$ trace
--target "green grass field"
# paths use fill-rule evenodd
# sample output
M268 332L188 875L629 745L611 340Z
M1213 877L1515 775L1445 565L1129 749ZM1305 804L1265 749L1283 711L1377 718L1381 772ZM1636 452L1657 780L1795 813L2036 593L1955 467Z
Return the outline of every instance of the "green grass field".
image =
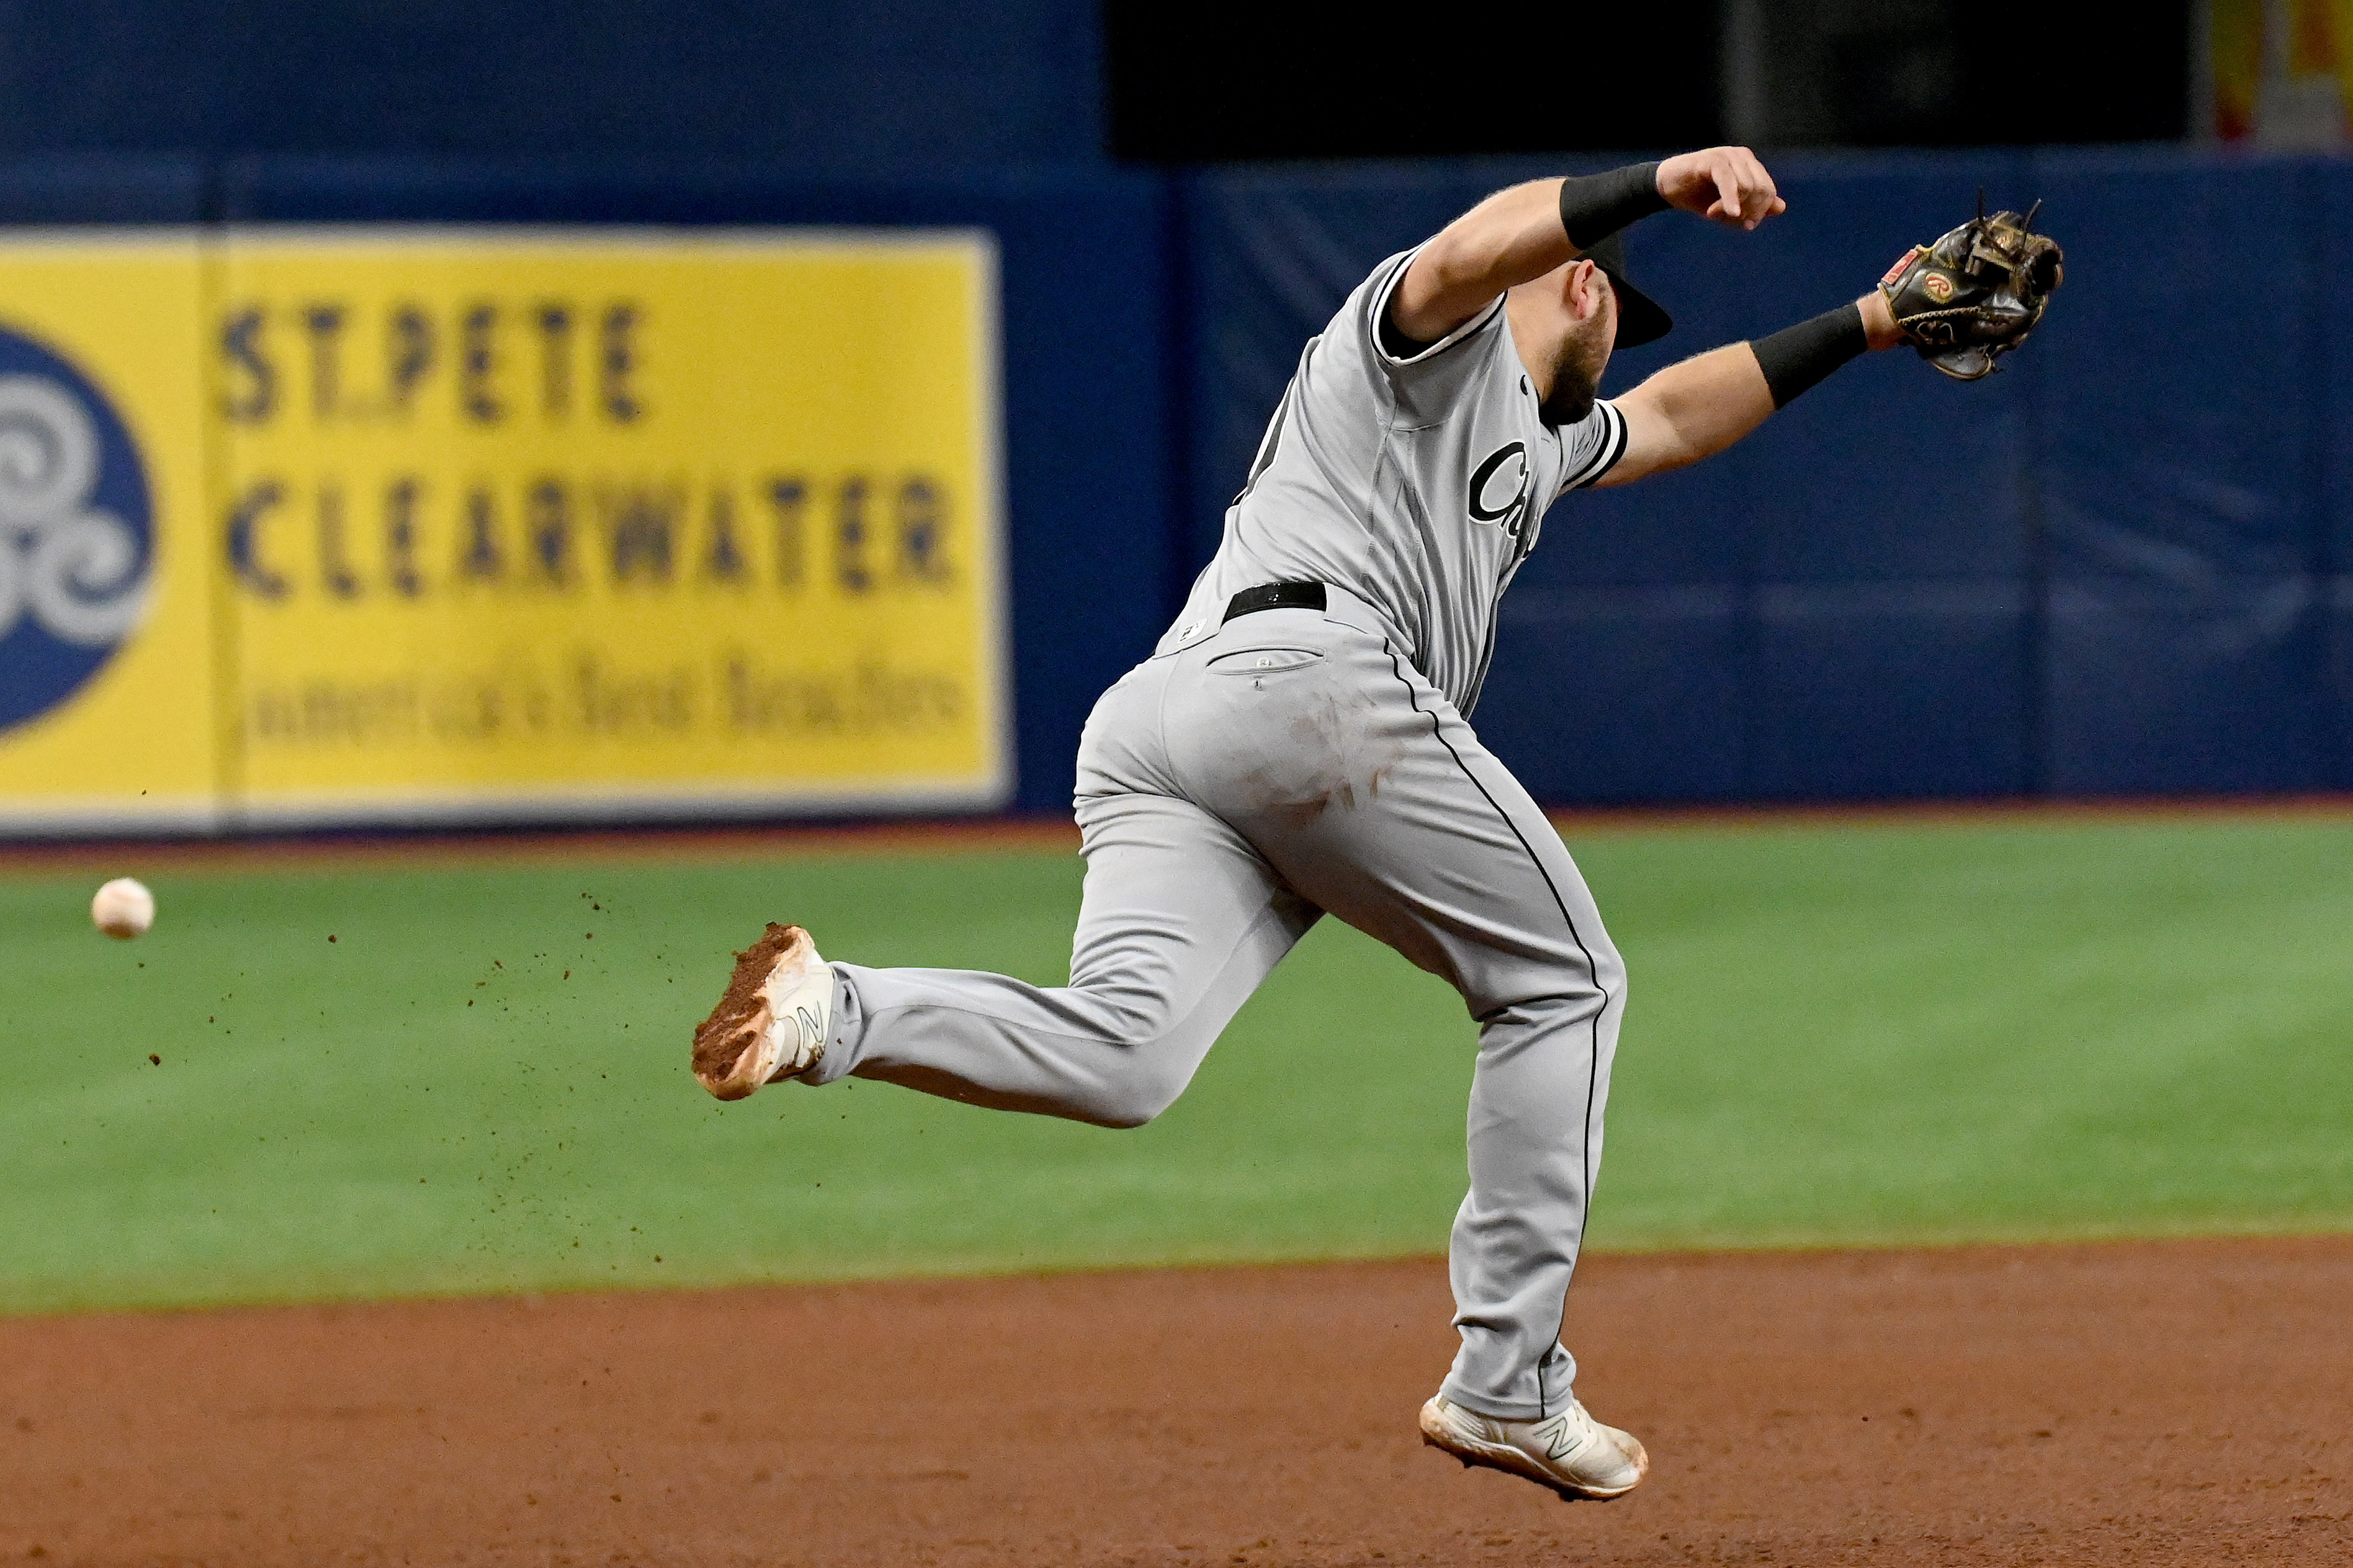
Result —
M732 1108L707 1100L685 1072L686 1041L739 945L771 914L805 921L835 958L996 968L1051 984L1064 978L1079 868L1063 854L1015 851L776 853L766 858L155 873L159 929L129 945L98 938L84 918L92 876L0 876L1 1310L1436 1252L1462 1187L1461 1115L1475 1034L1450 991L1357 934L1326 921L1241 1016L1182 1102L1152 1127L1128 1133L977 1111L875 1083L774 1089ZM2189 816L2156 819L1684 826L1570 832L1633 975L1593 1245L1614 1249L2337 1228L2353 1226L2353 821Z

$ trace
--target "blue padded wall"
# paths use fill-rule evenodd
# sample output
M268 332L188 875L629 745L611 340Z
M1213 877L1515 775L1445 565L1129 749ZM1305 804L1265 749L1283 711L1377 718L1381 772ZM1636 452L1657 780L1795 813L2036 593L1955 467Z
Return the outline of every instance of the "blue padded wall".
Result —
M1746 785L1747 722L1756 640L1743 590L1736 583L1593 587L1516 585L1504 605L1498 649L1477 718L1482 737L1542 800L1586 802L1725 801L1742 798Z
M2324 647L2316 575L2326 565L2320 480L2323 405L2315 171L2311 163L2191 158L2171 153L2046 157L2037 172L2053 222L2080 236L2050 331L2031 348L2042 385L2041 484L2050 577L2044 784L2060 794L2313 789L2326 783L2319 696ZM2196 265L2170 265L2153 213L2199 238Z
M757 159L836 172L920 165L1102 161L1102 38L1094 0L998 0L984 7L931 0L705 0L657 6L639 0L248 0L198 6L181 0L0 1L0 155L58 152L381 154L540 158Z
M200 160L159 155L132 157L64 154L0 162L0 225L195 224L208 216L214 188L207 167Z
M2314 295L2317 350L2322 360L2318 454L2324 575L2319 593L2326 663L2320 707L2329 787L2353 790L2353 321L2342 307L2343 282L2353 278L2353 163L2337 161L2315 169L2316 226L2320 236Z

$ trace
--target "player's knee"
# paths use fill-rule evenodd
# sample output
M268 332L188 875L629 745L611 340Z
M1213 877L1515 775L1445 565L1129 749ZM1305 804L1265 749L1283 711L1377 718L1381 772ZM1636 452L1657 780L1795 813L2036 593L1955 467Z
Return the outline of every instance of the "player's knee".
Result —
M1166 1109L1167 1101L1130 1092L1121 1091L1103 1095L1086 1107L1082 1119L1095 1126L1116 1131L1134 1130L1146 1125Z
M1613 946L1596 942L1588 954L1581 953L1533 978L1519 1006L1581 1015L1613 1005L1623 1006L1627 983L1624 966Z
M1585 972L1565 972L1550 977L1552 984L1532 985L1519 993L1488 999L1489 1005L1477 1014L1482 1027L1509 1026L1514 1031L1540 1037L1584 1026L1615 1004L1622 1006L1622 981L1600 984Z
M1190 1071L1176 1072L1162 1065L1138 1063L1135 1070L1122 1075L1118 1082L1103 1096L1099 1124L1117 1130L1131 1130L1149 1124L1176 1102L1190 1080Z
M1147 1103L1134 1102L1123 1099L1107 1104L1099 1115L1092 1119L1095 1125L1113 1131L1135 1130L1147 1124L1157 1116L1160 1109Z
M1113 1129L1136 1129L1155 1120L1184 1092L1208 1044L1196 1037L1197 1030L1177 1018L1168 997L1128 993L1097 996L1091 1024L1101 1054L1094 1090L1087 1096L1082 1115L1090 1123Z
M1189 1083L1201 1053L1183 1048L1183 1043L1164 1033L1151 1037L1118 1042L1089 1109L1089 1120L1104 1127L1124 1130L1139 1128L1152 1121L1176 1101Z

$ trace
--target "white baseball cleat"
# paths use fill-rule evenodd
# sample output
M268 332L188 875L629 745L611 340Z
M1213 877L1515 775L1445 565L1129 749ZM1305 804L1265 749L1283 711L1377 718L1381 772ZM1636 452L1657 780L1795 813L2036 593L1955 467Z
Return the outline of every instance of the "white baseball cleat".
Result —
M1633 1489L1644 1477L1650 1465L1643 1446L1628 1433L1597 1423L1573 1396L1565 1411L1540 1420L1504 1420L1471 1412L1440 1395L1430 1398L1420 1410L1419 1427L1425 1443L1451 1454L1467 1465L1486 1465L1555 1489L1565 1500L1614 1499Z
M712 1095L725 1101L746 1097L766 1083L807 1073L822 1060L829 1026L834 979L804 928L770 923L755 944L740 954L724 996L694 1035L692 1063L695 1077Z

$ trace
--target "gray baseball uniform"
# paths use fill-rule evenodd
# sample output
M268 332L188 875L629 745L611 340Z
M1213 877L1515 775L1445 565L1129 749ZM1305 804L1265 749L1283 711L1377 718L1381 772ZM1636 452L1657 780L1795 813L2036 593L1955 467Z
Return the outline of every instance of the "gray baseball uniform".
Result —
M1603 1108L1625 992L1624 973L1577 868L1535 803L1466 724L1491 656L1496 605L1558 492L1597 479L1624 451L1625 421L1606 403L1568 428L1547 426L1517 356L1501 300L1439 343L1401 355L1384 347L1379 323L1411 252L1385 260L1308 349L1225 525L1223 543L1158 649L1101 699L1080 742L1076 807L1087 871L1069 986L1047 989L989 973L839 965L833 1035L813 1082L854 1073L984 1105L1124 1127L1144 1123L1176 1099L1232 1015L1324 910L1337 914L1457 986L1482 1031L1469 1110L1470 1189L1454 1225L1451 1263L1462 1347L1442 1392L1470 1410L1505 1419L1540 1418L1563 1407L1575 1370L1558 1333L1601 1147ZM1235 595L1272 584L1323 584L1274 596L1288 605L1229 616ZM1379 1029L1380 1020L1335 1017L1333 1028Z

